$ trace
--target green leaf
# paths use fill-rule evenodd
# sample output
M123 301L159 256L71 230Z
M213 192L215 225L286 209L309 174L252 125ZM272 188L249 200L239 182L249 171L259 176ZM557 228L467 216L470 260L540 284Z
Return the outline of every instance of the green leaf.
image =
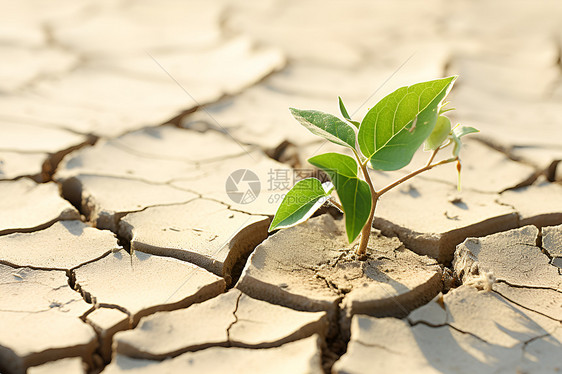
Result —
M444 102L441 106L439 111L439 115L441 115L449 111L452 111L457 109L455 108L445 108L451 103L449 102Z
M356 127L359 128L360 124L358 121L355 121L351 119L344 104L342 99L338 95L339 105L340 111L343 117Z
M339 104L340 111L343 117L346 119L350 120L350 117L341 98L341 97L338 96Z
M473 127L465 126L458 126L453 129L453 135L454 133L456 137L460 138L466 135L479 132L479 130Z
M424 144L424 150L428 151L431 150L435 150L440 147L443 143L448 137L451 131L451 124L450 119L444 116L438 116L435 126L429 137L426 140Z
M370 161L373 168L386 171L397 170L407 165L411 160L415 152L431 133L437 120L439 106L452 87L456 76L427 82L420 83L410 86L400 88L382 99L370 110L364 118L359 129L358 142L361 151Z
M320 181L314 178L307 178L297 182L289 192L284 197L269 227L270 232L277 229L292 227L307 220L326 200L329 196L330 191L326 191Z
M318 167L328 174L335 186L340 201L344 211L347 236L350 243L355 240L360 233L366 222L369 216L372 202L370 189L367 183L358 177L358 166L355 160L349 156L336 153L327 153L313 157L308 160L311 164Z
M352 126L330 114L319 111L311 110L301 110L293 108L289 108L292 114L298 122L314 134L322 137L334 143L354 149L356 134Z
M473 127L463 126L456 126L451 133L451 138L454 144L453 149L453 156L458 157L462 146L462 142L461 138L466 135L479 132L480 131Z

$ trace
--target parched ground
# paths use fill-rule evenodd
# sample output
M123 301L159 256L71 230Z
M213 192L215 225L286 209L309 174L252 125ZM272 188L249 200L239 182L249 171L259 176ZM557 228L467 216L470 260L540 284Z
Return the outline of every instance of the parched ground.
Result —
M553 373L562 371L562 84L562 3L550 1L274 1L75 1L3 0L0 17L0 373L398 373ZM395 189L379 202L367 261L358 262L346 241L340 213L328 206L306 224L267 236L269 222L283 196L298 179L315 173L305 160L314 154L343 150L312 135L289 116L288 107L338 112L337 97L341 95L353 117L359 119L381 98L400 86L454 74L461 75L450 96L453 120L481 129L462 150L462 192L458 191L454 165L437 168ZM419 151L405 171L371 174L379 188L424 164L428 155Z

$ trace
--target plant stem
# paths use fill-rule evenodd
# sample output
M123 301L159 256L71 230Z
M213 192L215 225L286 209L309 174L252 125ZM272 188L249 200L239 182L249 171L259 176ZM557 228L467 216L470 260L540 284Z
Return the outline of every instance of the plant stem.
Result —
M362 230L361 235L361 239L360 244L356 252L359 257L363 257L366 253L369 238L374 217L375 210L379 195L375 190L373 185L369 174L367 168L366 163L361 162L358 158L364 178L370 188L372 201L370 213L368 218Z
M457 161L458 157L448 159L432 164L433 161L439 151L443 148L439 146L432 154L429 160L425 166L407 175L382 189L376 192L367 169L367 162L362 162L357 153L355 153L356 157L359 162L365 180L369 186L371 193L372 201L370 213L361 233L361 239L359 247L357 249L356 253L360 258L365 256L373 222L376 205L380 196L395 187L419 174L432 169L437 166Z
M439 151L449 146L452 142L450 139L446 142L448 143L443 144L433 151L432 155L431 156L426 164L426 166L429 166L432 162Z
M391 189L421 173L432 169L437 166L457 161L458 157L447 159L434 164L429 164L409 174L389 185L385 187L378 192L378 196L379 196L387 192ZM433 160L434 155L432 155Z
M426 164L426 167L430 165L432 165L431 164L439 151L442 148L440 147L439 147L435 149L431 155L431 156Z

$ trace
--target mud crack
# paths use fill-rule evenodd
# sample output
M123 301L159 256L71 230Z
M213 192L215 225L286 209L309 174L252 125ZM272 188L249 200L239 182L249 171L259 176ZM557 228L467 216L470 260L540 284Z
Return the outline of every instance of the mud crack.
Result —
M240 300L244 293L240 293L237 298L236 300L235 307L232 313L234 320L227 328L226 330L227 340L229 346L232 346L230 331L234 325L238 322L238 317L236 313L237 313L239 306Z
M427 326L433 328L447 327L460 333L467 335L469 335L482 342L489 345L493 344L489 342L474 333L462 330L448 323L440 324L433 324L422 320L414 322L408 319L405 320L411 325L409 326L413 327L419 324Z

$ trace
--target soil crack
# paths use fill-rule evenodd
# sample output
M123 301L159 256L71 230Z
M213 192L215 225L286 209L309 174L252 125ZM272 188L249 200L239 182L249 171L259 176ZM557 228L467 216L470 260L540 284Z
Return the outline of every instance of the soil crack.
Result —
M486 344L490 345L492 344L474 333L462 330L455 326L450 324L451 323L437 324L433 324L422 320L414 322L408 319L406 319L412 328L413 327L419 324L420 324L433 328L448 327L460 333L467 335L469 335L482 342Z
M497 279L496 282L499 283L503 283L509 286L514 288L529 289L530 289L551 290L562 294L562 290L560 290L555 288L543 286L537 286L525 285L513 284L505 280L501 279Z
M324 373L328 374L332 373L332 367L347 351L351 335L349 322L346 317L343 307L343 301L344 297L340 297L337 301L337 306L335 310L334 316L330 323L329 331L325 340L326 344L322 350L322 366Z
M125 308L116 304L105 303L101 303L97 304L96 302L97 308L97 309L101 308L114 309L118 310L128 315L131 322L132 324L132 319L133 317L131 312L130 312Z
M549 315L539 311L533 309L521 304L506 296L500 292L496 290L491 291L497 294L501 297L510 302L522 308L527 310L541 315L554 321L561 322L562 322L562 320L549 316Z
M232 346L230 331L234 325L239 321L238 317L236 313L237 313L239 306L240 300L243 294L242 295L241 291L236 300L236 302L235 307L232 313L234 320L227 328L226 330L227 340L229 346Z
M399 352L392 350L385 346L379 344L373 343L368 343L358 340L357 340L353 342L356 343L357 343L366 347L371 347L378 348L387 352L398 355L402 355L403 353L404 352Z

